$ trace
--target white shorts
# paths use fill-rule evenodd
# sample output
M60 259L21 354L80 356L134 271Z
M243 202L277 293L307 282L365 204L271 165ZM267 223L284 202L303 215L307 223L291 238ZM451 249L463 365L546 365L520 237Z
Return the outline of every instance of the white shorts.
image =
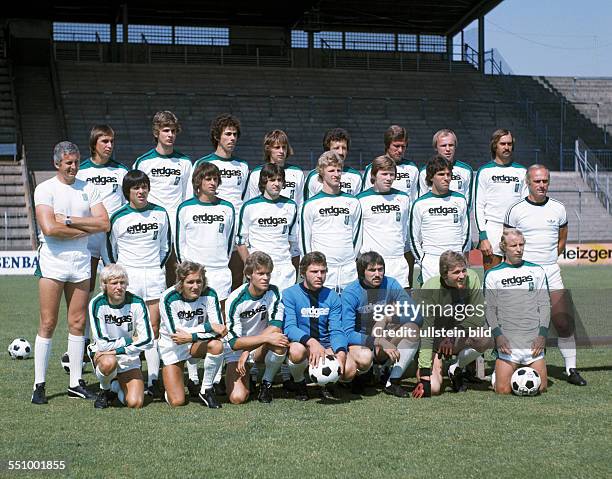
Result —
M213 269L206 268L206 273L207 285L213 289L214 289L217 294L219 301L225 300L231 292L232 280L231 272L229 268Z
M120 374L128 371L134 369L141 369L141 363L139 354L121 354L116 356L118 365L117 369L117 373Z
M278 287L279 291L282 291L296 284L296 272L295 268L292 263L284 263L280 264L274 264L274 268L271 275L270 283Z
M429 279L435 276L439 275L439 266L440 256L428 253L424 253L420 264L421 272L419 277L419 281L423 284Z
M408 268L408 264L404 256L400 256L402 257L384 258L385 264L385 275L392 277L398 281L400 285L404 288L409 287Z
M549 265L541 265L544 270L546 274L549 290L560 290L565 289L561 275L560 268L558 264L553 264Z
M491 245L494 254L498 256L504 256L504 253L501 251L500 246L501 239L504 227L502 223L496 223L489 221L485 225L485 229L487 233L487 237Z
M116 355L117 365L117 374L123 373L133 369L141 368L140 354L120 354ZM87 352L90 358L93 360L97 351L96 343L90 343L87 348Z
M531 349L523 349L511 348L511 354L505 354L498 350L497 352L498 358L514 363L525 366L545 357L543 352L538 355L534 357L531 352Z
M144 301L159 300L162 294L166 289L165 269L156 267L152 268L133 268L125 267L127 272L129 281L128 290L134 294L142 298Z
M103 233L98 233L92 234L88 236L88 243L87 247L90 253L91 257L96 258L102 258L105 264L109 263L107 252L106 243L106 234L102 232Z
M324 286L334 290L338 293L341 293L348 284L357 279L356 261L352 261L343 265L333 264L328 264L328 270L326 279Z
M238 362L244 350L233 350L227 342L224 342L224 362L227 364L234 362ZM254 358L254 350L249 352L249 356L247 360L247 364L251 364L251 365L255 363Z
M35 275L41 278L53 279L63 282L78 283L89 279L91 269L89 252L75 251L51 252L46 243L42 243L38 251L38 267L36 268Z
M172 341L169 337L161 336L158 342L158 346L160 358L164 365L168 365L175 364L179 362L185 361L191 358L190 350L193 343L190 343L178 345Z

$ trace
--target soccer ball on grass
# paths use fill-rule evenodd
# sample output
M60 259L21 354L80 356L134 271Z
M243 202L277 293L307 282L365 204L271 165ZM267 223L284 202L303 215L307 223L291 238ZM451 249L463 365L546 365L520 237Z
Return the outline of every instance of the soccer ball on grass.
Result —
M541 380L540 376L536 370L530 367L521 367L514 372L511 379L511 386L513 394L520 396L536 396L539 392L539 388L541 384Z
M8 348L8 353L12 359L26 359L30 356L32 349L30 343L26 339L22 338L15 338L10 344Z
M69 357L68 352L66 352L62 355L61 360L61 365L64 370L67 374L70 374L70 370ZM85 370L87 363L86 361L83 361L82 366L83 371Z
M328 355L321 359L317 367L309 367L309 377L314 384L323 385L337 382L340 376L340 365L334 355Z

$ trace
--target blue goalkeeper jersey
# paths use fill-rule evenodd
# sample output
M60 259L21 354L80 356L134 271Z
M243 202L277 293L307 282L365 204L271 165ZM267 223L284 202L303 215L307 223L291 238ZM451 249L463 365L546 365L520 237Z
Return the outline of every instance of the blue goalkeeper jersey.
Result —
M306 342L313 337L325 348L331 348L336 353L340 351L347 351L347 338L342 328L342 306L338 294L330 288L324 287L318 291L309 291L303 284L299 283L283 291L282 300L284 307L284 332L292 342L299 342L306 346Z
M342 325L349 345L360 345L372 348L374 343L374 338L371 334L375 321L382 318L384 307L388 305L399 306L392 318L400 323L414 322L421 327L423 320L417 307L412 299L399 283L392 277L384 276L380 287L376 288L368 287L359 280L352 281L342 292Z

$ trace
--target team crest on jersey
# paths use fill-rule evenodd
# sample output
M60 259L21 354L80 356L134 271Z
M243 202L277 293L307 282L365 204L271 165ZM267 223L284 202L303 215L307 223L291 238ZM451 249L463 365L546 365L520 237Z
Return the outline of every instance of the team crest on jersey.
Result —
M87 193L82 193L82 197L84 201L88 201L88 197Z
M535 287L534 282L530 282L529 281L528 286L529 291L534 291Z
M345 223L345 225L349 225L350 223L350 217L349 215L345 215L344 225Z
M517 193L519 192L520 184L518 183L516 183L514 188L514 192Z
M218 229L219 233L223 233L224 232L225 224L226 223L220 223Z
M396 212L396 222L400 222L401 220L401 214L400 212Z
M179 185L180 181L181 178L177 176L174 181L173 185L175 186Z
M115 193L116 193L118 189L118 185L119 186L116 182L114 185L113 183L112 192Z
M459 221L459 216L458 214L454 214L453 217L453 221L454 223L458 223Z

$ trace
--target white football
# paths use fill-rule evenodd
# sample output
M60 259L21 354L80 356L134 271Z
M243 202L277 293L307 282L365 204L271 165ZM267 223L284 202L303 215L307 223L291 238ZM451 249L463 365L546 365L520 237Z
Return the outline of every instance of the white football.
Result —
M534 396L538 394L541 383L541 379L537 371L530 367L521 367L514 372L511 379L511 387L513 393L519 396Z
M65 372L68 374L70 373L70 369L69 358L68 352L66 352L62 355L61 360L61 365ZM82 366L83 370L85 370L87 363L88 362L83 361Z
M340 376L340 365L334 355L328 355L319 362L318 366L314 368L310 367L309 370L309 376L312 382L320 385L324 385L337 382Z
M30 343L24 338L15 338L10 344L8 348L8 353L12 359L26 359L30 357L32 350Z

